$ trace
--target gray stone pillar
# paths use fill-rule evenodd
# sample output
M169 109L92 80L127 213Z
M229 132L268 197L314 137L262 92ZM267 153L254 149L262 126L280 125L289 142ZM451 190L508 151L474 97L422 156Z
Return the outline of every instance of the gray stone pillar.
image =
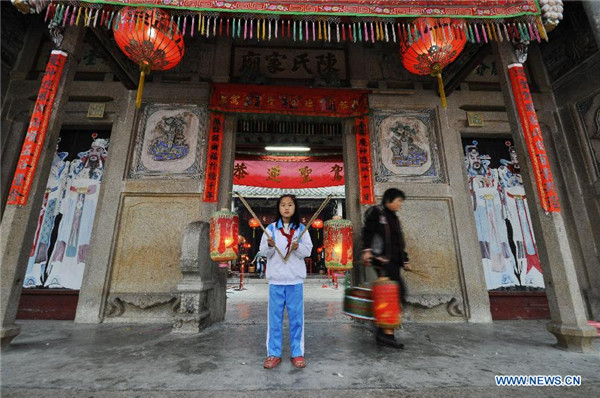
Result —
M537 192L535 178L531 172L532 166L519 117L512 90L507 66L517 61L512 45L508 42L492 44L498 67L499 77L512 132L512 137L516 145L519 158L526 167L522 167L523 181L530 205L532 222L534 227L541 262L552 321L546 327L558 340L557 347L580 352L593 351L592 342L597 335L596 329L588 325L574 265L573 256L566 231L563 213L553 213L546 215L541 210L540 199ZM546 146L551 145L552 141L547 132L541 131ZM555 164L553 174L558 175Z
M128 91L123 86L123 95L119 100L119 109L122 109L112 127L110 139L110 144L104 177L102 182L90 244L90 249L86 262L75 318L75 323L98 323L102 322L107 298L113 250L114 237L118 229L119 209L123 184L123 175L125 175L130 143L135 137L134 126L137 110L135 102L136 91Z
M54 107L49 122L44 147L41 153L36 173L33 180L27 204L23 207L9 206L5 209L1 225L0 238L0 254L2 259L0 267L0 286L1 290L0 311L1 325L0 334L2 346L6 347L14 337L18 335L21 328L14 323L19 302L30 250L34 235L46 185L60 132L65 108L68 101L69 86L73 79L78 63L84 36L84 29L79 27L70 27L66 29L60 50L69 53L59 88L56 94Z
M590 26L594 34L598 47L600 47L600 1L594 0L596 1L588 0L582 2L590 23Z
M218 83L228 83L230 80L230 75L232 51L232 38L224 36L218 36L216 45L214 47L215 55L218 50L218 55L213 56L213 68L212 81Z
M236 130L236 118L230 114L225 116L222 148L221 155L221 172L219 180L218 199L218 209L224 208L229 209L231 208L233 177L233 173L234 169L236 144L235 140Z

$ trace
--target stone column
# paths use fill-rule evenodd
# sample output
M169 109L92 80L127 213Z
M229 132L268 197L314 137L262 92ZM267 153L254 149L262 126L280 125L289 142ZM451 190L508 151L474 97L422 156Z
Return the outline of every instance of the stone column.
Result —
M216 83L228 83L230 80L230 74L232 51L232 38L224 36L219 36L214 47L212 81Z
M519 158L524 166L522 170L523 181L530 205L531 215L541 262L552 321L547 325L547 329L557 338L559 348L582 352L592 351L592 341L597 335L596 329L588 325L574 265L573 256L566 231L563 212L545 215L541 209L541 202L537 191L535 178L531 172L532 166L512 90L507 66L518 61L511 43L503 43L493 43L494 54L498 65L499 77L512 132L512 137L516 145ZM553 142L546 131L542 131L543 138L547 147ZM555 164L553 170L554 176L558 176Z
M361 263L361 244L362 214L360 202L359 181L359 172L357 158L357 152L355 126L355 118L344 120L343 128L344 174L345 178L346 216L352 222L353 230L354 265L352 270L353 284L356 285L367 280L366 270ZM374 280L374 271L370 277Z
M122 109L112 127L107 162L99 196L98 204L90 244L90 251L87 257L75 318L75 323L102 323L110 276L110 268L112 264L113 244L117 230L118 232L119 209L123 184L123 177L127 172L126 168L131 140L135 139L136 132L133 131L136 118L135 90L127 91L123 86L123 95L119 100L119 109Z
M60 132L65 108L68 101L69 87L76 72L84 36L84 29L79 27L70 27L66 29L60 50L68 52L68 56L59 88L56 94L54 108L49 120L47 133L44 146L40 156L37 171L33 180L27 204L23 207L7 206L2 219L0 235L0 253L2 257L0 268L0 286L1 294L0 309L1 325L0 334L2 346L6 347L14 337L18 335L21 328L14 323L19 302L30 250L34 235L46 185Z
M598 1L586 0L588 1L581 1L588 17L589 22L598 46L600 48L600 2Z

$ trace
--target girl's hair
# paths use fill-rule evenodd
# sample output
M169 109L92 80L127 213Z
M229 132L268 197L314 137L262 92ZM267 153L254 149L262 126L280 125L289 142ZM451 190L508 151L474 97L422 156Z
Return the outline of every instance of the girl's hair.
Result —
M279 220L282 219L279 209L280 204L283 198L287 197L291 198L295 206L294 214L292 216L290 222L290 228L298 229L300 225L299 208L298 203L295 196L290 194L283 194L277 201L276 208L275 210L276 214L275 219L275 223L278 223Z
M395 188L390 188L385 191L381 203L384 205L393 202L395 199L400 198L404 201L406 197L403 191L400 190Z

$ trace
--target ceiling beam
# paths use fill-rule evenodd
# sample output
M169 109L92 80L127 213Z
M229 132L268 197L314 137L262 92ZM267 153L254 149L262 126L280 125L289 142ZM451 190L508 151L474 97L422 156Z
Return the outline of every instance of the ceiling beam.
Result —
M98 46L102 50L105 61L110 68L114 75L118 77L125 87L130 90L137 89L139 72L137 68L121 51L109 37L99 29L89 29L90 33L88 37L90 41Z
M445 90L446 96L449 96L465 79L483 60L487 55L491 54L491 48L488 44L480 47L478 51L468 60L464 66L455 73L445 86Z

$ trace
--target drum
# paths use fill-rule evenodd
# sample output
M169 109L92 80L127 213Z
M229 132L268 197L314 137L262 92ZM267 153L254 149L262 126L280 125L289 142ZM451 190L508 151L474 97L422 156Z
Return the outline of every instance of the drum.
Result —
M398 328L401 320L401 309L399 299L400 290L399 283L388 278L379 278L372 284L373 296L373 310L375 321L380 328Z
M371 297L372 293L371 289L358 287L351 287L345 291L345 294L343 308L343 313L351 317L364 320L374 320L373 313L373 301Z

